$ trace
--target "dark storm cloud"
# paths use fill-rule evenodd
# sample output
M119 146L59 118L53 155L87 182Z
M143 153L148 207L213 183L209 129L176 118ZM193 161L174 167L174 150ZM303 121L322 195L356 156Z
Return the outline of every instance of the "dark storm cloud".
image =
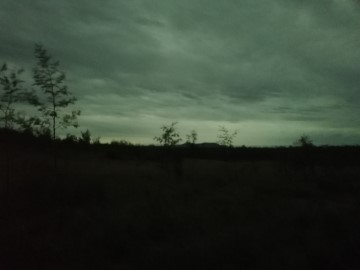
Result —
M104 137L115 136L116 131L130 138L131 131L144 137L149 136L151 128L175 120L186 123L186 129L210 122L208 131L219 124L240 125L252 122L250 126L259 129L258 124L271 121L275 127L269 127L269 140L262 138L262 144L274 143L273 136L285 125L294 125L294 133L304 131L339 133L345 128L353 130L353 136L358 136L360 95L360 35L360 3L352 0L287 1L283 0L267 1L204 0L164 1L156 0L106 1L4 0L0 4L0 59L30 69L33 65L32 49L35 42L42 42L55 57L61 60L61 65L67 73L70 88L79 98L79 103L82 107L84 123ZM107 119L108 128L95 119ZM348 130L346 135L337 137L347 138L351 135ZM204 140L215 139L209 135ZM150 120L150 125L141 129Z

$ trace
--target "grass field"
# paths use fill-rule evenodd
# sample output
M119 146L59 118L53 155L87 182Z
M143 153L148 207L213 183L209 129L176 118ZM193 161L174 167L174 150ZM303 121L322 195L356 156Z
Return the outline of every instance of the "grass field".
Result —
M0 177L2 189L0 207L0 269L267 269L360 269L360 249L360 166L355 162L351 164L345 163L302 162L298 160L254 159L249 160L245 158L224 160L213 158L187 157L167 158L165 153L162 159L114 157L101 150L61 148L58 153L57 172L55 176L51 152L46 148L30 145L10 146L9 160L6 160L4 145L1 149ZM9 179L4 173L9 165ZM127 149L126 153L133 151L140 151Z

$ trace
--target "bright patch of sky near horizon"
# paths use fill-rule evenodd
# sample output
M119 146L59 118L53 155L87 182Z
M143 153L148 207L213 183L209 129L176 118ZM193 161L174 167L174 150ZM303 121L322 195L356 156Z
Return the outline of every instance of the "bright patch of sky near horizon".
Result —
M102 140L126 139L136 143L154 143L153 137L159 134L162 125L177 121L182 138L193 129L197 130L201 142L217 141L219 125L239 132L235 140L236 145L289 145L303 133L309 134L317 144L360 144L360 2L355 0L297 0L293 1L277 0L272 1L262 0L205 0L151 0L58 1L52 0L1 0L0 5L0 60L24 68L30 73L35 61L33 55L34 43L42 43L56 59L60 60L62 69L67 73L67 84L78 100L76 107L83 111L79 120L82 130L88 128L94 136L101 136Z

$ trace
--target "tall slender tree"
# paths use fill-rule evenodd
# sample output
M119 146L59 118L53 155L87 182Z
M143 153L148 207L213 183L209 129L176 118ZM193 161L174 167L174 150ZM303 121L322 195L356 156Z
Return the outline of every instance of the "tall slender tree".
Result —
M76 99L68 89L67 85L65 85L65 78L66 80L65 72L59 69L59 61L53 59L46 49L40 44L35 44L35 56L37 60L36 66L33 71L34 85L40 88L42 94L42 98L40 97L38 101L38 108L43 117L42 120L46 130L50 133L53 140L55 141L58 135L58 128L66 128L71 126L78 127L77 118L80 114L80 110L74 110L70 111L66 110L68 106L75 103Z

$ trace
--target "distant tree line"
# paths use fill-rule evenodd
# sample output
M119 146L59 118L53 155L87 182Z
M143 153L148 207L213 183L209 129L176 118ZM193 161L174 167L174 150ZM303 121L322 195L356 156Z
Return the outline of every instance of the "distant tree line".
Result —
M164 125L160 128L162 132L159 136L154 137L154 140L166 147L178 145L182 140L176 126L178 122L173 122L169 125ZM224 147L233 147L234 140L238 133L237 129L231 133L225 126L220 126L219 131L217 144ZM304 134L300 136L300 138L296 140L293 144L293 146L298 147L304 147L306 148L315 146L312 140L309 136ZM198 134L196 130L191 130L189 134L186 135L186 140L185 144L189 146L195 146L198 139Z
M154 140L158 142L164 146L174 146L181 142L182 140L180 136L176 126L178 122L173 122L169 125L164 125L160 128L162 132L160 136L154 137ZM233 147L233 141L237 134L237 130L232 133L225 127L221 126L219 132L218 139L217 143L222 146L229 147ZM194 146L197 142L198 138L198 134L196 130L191 130L189 134L186 135L186 140L185 144L190 146Z

